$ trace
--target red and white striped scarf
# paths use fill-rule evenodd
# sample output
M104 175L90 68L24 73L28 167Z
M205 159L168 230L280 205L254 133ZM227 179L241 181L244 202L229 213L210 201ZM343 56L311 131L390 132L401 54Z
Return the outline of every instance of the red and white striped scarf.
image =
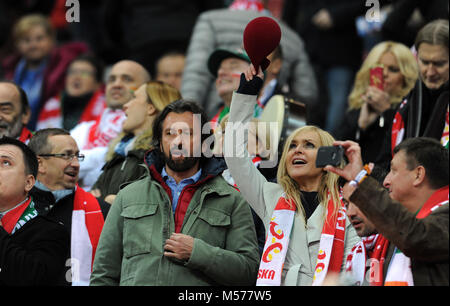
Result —
M291 200L287 200L283 194L278 201L272 216L258 273L257 286L279 286L281 283L281 277L288 247L296 209L294 204ZM337 219L334 215L334 204L330 195L328 195L327 214L322 230L319 248L312 286L322 285L328 273L340 273L344 252L345 226L345 207L341 200Z
M18 139L20 141L28 145L29 142L33 135L33 134L30 130L25 127L23 127L20 135Z
M72 286L88 286L89 282L97 246L104 223L104 218L97 199L91 194L83 190L81 187L77 186L75 193L73 210L72 214L71 255Z
M114 138L121 132L122 128L122 124L126 117L124 111L121 109L114 110L109 108L106 108L103 113L92 126L89 127L87 134L87 138L81 150L86 150L98 147L104 147L108 146L109 142Z
M45 103L43 108L39 115L37 126L36 130L47 128L63 128L63 121L61 105L61 96L57 96L50 99ZM82 114L78 123L97 120L99 118L106 107L106 102L104 92L100 89L95 92L92 96L85 108Z
M261 12L264 10L264 6L261 0L235 0L229 7L229 9L234 10L249 10L254 11Z

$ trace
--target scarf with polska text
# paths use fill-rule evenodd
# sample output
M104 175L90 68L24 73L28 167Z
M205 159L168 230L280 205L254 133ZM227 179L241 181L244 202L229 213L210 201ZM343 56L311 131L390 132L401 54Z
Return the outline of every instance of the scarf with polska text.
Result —
M296 209L292 200L287 200L284 193L278 201L272 216L258 273L257 286L279 286L281 283L281 276L285 260L288 247ZM334 215L334 203L329 193L328 196L327 213L322 230L312 286L318 286L322 285L328 273L340 273L344 252L345 226L345 206L341 200L337 218L337 220Z
M4 229L8 234L12 235L18 230L24 226L27 222L35 218L38 214L33 201L31 197L28 198L8 212L1 218L2 225Z

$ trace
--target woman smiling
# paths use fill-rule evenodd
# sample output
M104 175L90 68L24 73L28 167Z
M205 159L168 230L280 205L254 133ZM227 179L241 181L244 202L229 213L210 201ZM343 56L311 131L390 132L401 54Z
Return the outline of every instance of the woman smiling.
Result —
M318 147L332 145L334 138L328 133L314 126L305 126L296 130L287 138L278 167L277 183L268 182L252 164L246 151L246 139L234 139L234 133L240 128L238 124L228 124L225 134L225 159L239 190L265 224L267 237L258 275L257 285L323 285L329 277L339 275L346 257L355 243L359 241L357 234L346 219L342 201L339 196L338 177L315 166ZM245 125L252 117L257 94L262 84L263 73L260 68L257 75L252 64L242 77L239 89L233 96L229 121L235 123L239 122ZM236 144L236 156L227 155L234 143Z

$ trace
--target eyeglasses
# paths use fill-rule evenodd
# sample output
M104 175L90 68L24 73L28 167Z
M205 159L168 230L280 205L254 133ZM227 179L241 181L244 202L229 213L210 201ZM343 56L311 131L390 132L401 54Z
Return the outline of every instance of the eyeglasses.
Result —
M54 157L61 158L67 161L71 161L76 157L79 162L80 160L80 162L84 160L85 156L84 154L72 154L62 153L58 153L56 154L41 154L38 156L45 157Z

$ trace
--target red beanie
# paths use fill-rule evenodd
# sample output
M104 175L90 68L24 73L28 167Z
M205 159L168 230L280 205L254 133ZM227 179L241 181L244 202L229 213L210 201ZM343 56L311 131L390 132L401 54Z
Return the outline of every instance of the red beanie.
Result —
M258 17L248 23L244 31L243 38L244 48L249 56L253 65L257 71L260 65L263 71L267 68L270 62L266 57L273 52L280 42L281 38L281 30L277 22L273 19L269 17Z

